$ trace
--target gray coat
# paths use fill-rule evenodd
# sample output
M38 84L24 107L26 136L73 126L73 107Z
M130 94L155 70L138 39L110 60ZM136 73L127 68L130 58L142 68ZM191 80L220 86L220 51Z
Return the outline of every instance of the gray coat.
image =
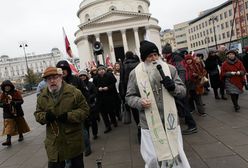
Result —
M136 69L132 70L130 74L128 83L126 96L125 98L127 103L130 107L135 108L139 110L140 118L140 122L141 128L146 129L148 129L148 127L144 110L141 105L141 98L137 83L136 74L135 75L135 70ZM174 91L169 93L175 97L181 98L185 96L186 94L186 88L184 84L178 75L177 71L175 67L171 65L169 65L170 73L171 71L171 76L176 86ZM155 99L157 104L161 119L164 120L163 106L162 93L162 89L160 89L159 97L155 95ZM163 87L161 83L159 81L159 87L161 88ZM151 87L153 88L153 86L151 83ZM160 80L162 79L158 79L158 81Z

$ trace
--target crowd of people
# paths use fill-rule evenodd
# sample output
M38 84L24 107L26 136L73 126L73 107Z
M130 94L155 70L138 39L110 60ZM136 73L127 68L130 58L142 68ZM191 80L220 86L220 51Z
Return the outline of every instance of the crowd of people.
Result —
M91 155L91 134L93 140L97 140L99 135L98 127L100 121L104 123L105 129L102 133L107 134L117 127L125 112L131 112L137 127L137 138L140 145L141 154L148 168L163 168L172 167L186 168L190 167L183 149L181 134L188 135L198 132L197 124L192 115L194 111L204 118L207 114L202 96L208 93L211 87L214 93L214 99L228 101L227 93L232 101L234 111L239 113L239 96L243 91L243 87L247 85L248 57L248 48L240 55L234 50L227 50L221 46L220 51L210 50L206 59L200 53L194 54L183 51L172 52L171 46L167 44L159 51L157 45L149 41L141 41L140 46L140 56L135 55L132 51L125 52L125 59L110 66L100 64L80 71L78 75L72 74L69 63L65 60L59 61L55 67L49 67L44 70L43 78L37 89L37 103L34 115L37 122L46 126L45 146L48 158L48 168L70 168L74 167L83 168L84 164L83 158ZM18 142L24 140L23 134L30 130L24 118L24 113L22 109L23 100L21 95L10 81L6 80L1 85L2 93L0 99L0 105L3 109L4 125L3 135L7 135L6 142L1 144L5 146L11 146L11 136L19 134ZM184 118L187 129L181 131L180 123Z

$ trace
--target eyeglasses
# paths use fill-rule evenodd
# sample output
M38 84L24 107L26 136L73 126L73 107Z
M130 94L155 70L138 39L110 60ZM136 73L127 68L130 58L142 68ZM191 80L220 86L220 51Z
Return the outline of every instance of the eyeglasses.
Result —
M59 79L59 75L53 75L55 76L50 76L46 78L46 81L50 81L49 82L53 80L54 81L58 80Z

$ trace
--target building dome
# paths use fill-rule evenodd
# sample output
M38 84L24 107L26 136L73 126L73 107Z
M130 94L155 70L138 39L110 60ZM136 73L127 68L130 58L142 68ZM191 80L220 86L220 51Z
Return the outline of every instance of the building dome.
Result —
M1 59L6 59L10 57L7 55L3 55L2 54Z
M81 23L86 22L91 20L108 12L113 10L130 12L147 13L149 13L149 9L150 1L148 0L83 0L85 1L81 2L79 11L77 12L78 18L79 16Z
M83 0L80 5L77 14L80 20L80 25L78 25L79 29L75 34L76 38L74 42L77 46L80 60L80 67L89 68L94 64L104 64L108 61L105 60L109 58L112 63L125 59L125 54L127 51L131 51L136 54L139 55L140 42L146 39L155 43L161 51L161 43L159 33L161 28L158 25L158 20L152 17L149 11L150 1L148 0ZM100 42L102 45L101 53L97 53L94 48L96 42Z

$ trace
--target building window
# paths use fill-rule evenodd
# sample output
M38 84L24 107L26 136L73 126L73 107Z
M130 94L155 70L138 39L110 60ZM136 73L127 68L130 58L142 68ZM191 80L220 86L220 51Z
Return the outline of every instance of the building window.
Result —
M228 39L230 36L229 30L227 33L226 31L226 35Z
M223 18L222 14L220 14L220 20L224 19Z
M222 38L225 39L226 38L225 33L222 33Z
M144 12L143 7L139 5L138 8L138 13L143 13Z
M211 35L211 42L215 41L214 40L214 39Z
M224 23L221 24L221 28L223 31L224 27Z
M229 26L228 22L225 22L225 23L226 28L230 27Z
M90 21L90 17L89 14L86 14L85 17L85 21Z
M240 8L240 12L241 14L244 10L243 6L241 4Z
M109 9L109 11L113 11L117 9L115 6L111 6Z
M230 9L229 12L229 17L232 16L232 9Z
M227 12L224 12L224 18L227 18Z
M219 33L219 40L221 40L221 35Z

